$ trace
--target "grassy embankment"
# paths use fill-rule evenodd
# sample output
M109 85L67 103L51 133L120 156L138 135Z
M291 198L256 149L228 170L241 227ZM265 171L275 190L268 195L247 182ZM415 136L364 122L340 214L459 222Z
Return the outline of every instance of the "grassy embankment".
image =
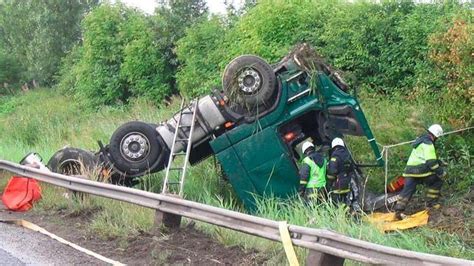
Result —
M39 152L46 160L57 150L66 145L93 150L97 149L96 140L107 142L111 134L121 123L132 120L156 122L166 119L178 108L177 100L165 108L157 108L147 101L137 100L127 106L112 108L102 108L97 111L82 108L80 103L69 97L58 95L55 91L43 89L12 97L0 99L0 158L17 161L28 152L33 151ZM331 229L358 238L376 243L413 250L465 258L474 259L472 236L473 224L468 218L473 213L464 213L465 219L456 234L425 227L409 231L383 234L370 224L349 219L343 209L334 209L326 205L312 206L305 206L296 201L290 204L273 199L259 201L259 215L278 220L286 220L290 223L306 226ZM61 196L63 190L44 185L44 198L35 206L35 211L56 210L61 209L74 214L91 213L91 232L107 237L122 237L151 230L153 221L153 211L110 200L92 197L80 203L68 201ZM383 98L362 94L362 105L378 141L385 144L408 140L413 138L422 131L421 125L427 125L438 118L437 113L433 111L436 103L420 103L414 100L406 101L400 98ZM190 169L185 189L186 198L208 204L236 210L243 211L239 204L232 196L231 188L219 176L219 172L210 159ZM445 204L451 204L470 191L474 179L469 148L472 143L472 135L466 137L452 136L440 144L445 150L445 158L450 159L449 168L450 174L448 183L455 183L449 186L449 191L457 191L445 197ZM198 227L226 245L239 245L245 248L257 248L272 258L272 262L285 262L285 256L281 245L214 226L198 223ZM401 147L391 151L390 170L391 176L400 172L404 159L409 151L409 147ZM162 175L156 174L142 181L142 186L151 191L158 191ZM351 140L354 153L364 159L370 151L363 144L367 140ZM383 183L382 172L378 170L373 170L368 173L372 187L380 189ZM0 182L5 185L8 175L4 173ZM305 252L298 249L298 255L302 258ZM456 149L455 156L451 154Z

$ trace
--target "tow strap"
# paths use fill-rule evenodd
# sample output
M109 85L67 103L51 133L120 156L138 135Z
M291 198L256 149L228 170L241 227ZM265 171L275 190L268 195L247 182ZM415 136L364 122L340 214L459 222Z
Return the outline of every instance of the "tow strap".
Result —
M299 264L291 239L288 229L288 226L286 221L283 221L279 222L279 231L282 243L288 260L290 266L299 266Z
M13 224L18 225L31 230L38 232L58 241L61 243L66 245L81 252L93 257L104 262L114 265L119 266L126 265L119 262L105 257L90 250L84 248L76 244L70 242L56 235L51 233L43 228L25 220L19 219L18 220L12 219L0 219L0 222L9 224Z

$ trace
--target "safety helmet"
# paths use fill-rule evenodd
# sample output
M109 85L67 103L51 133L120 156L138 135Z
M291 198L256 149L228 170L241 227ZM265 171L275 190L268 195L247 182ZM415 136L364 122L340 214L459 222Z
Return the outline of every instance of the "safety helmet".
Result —
M302 147L302 151L304 154L306 150L310 148L314 148L314 144L308 141L307 141L303 143Z
M332 140L331 147L332 148L333 148L337 146L343 146L343 147L345 146L344 141L340 138L335 138Z
M430 132L434 137L439 138L442 134L443 136L443 131L442 127L438 124L434 124L432 125L428 128L428 132Z

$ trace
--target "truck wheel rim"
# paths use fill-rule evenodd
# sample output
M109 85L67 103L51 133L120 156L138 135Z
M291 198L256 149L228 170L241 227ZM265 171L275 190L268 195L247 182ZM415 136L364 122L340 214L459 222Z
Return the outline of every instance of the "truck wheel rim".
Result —
M142 160L148 156L150 151L149 146L150 148L150 143L147 137L142 134L138 132L132 132L123 137L120 146L120 151L122 156L127 160L133 162L137 162Z
M239 88L243 93L248 94L253 94L257 92L260 89L262 80L259 74L256 70L252 68L249 68L245 70L241 72L241 73L238 77L238 84Z
M65 160L59 164L58 169L61 174L70 175L75 175L84 174L82 173L84 169L82 162L81 164L81 161L74 159L68 159L66 160Z

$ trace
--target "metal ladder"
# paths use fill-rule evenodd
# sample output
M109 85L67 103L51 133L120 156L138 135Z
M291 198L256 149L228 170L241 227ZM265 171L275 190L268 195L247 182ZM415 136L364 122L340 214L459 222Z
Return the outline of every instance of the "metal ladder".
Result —
M174 135L168 163L162 190L162 193L173 194L177 194L170 191L170 185L179 185L178 195L181 196L183 195L183 190L187 166L189 158L192 145L192 137L194 129L197 110L198 100L194 100L189 106L189 108L185 108L185 99L183 98L180 109L178 119L176 122L175 131ZM178 156L185 156L183 164L179 167L173 166L174 157ZM179 152L175 152L175 147L177 142L186 142L186 147L185 152L181 151ZM189 125L182 125L182 120L183 114L192 114L192 119ZM178 172L178 181L170 181L170 173L173 171ZM190 130L187 137L185 131L181 130L187 128ZM186 138L179 138L180 130Z

